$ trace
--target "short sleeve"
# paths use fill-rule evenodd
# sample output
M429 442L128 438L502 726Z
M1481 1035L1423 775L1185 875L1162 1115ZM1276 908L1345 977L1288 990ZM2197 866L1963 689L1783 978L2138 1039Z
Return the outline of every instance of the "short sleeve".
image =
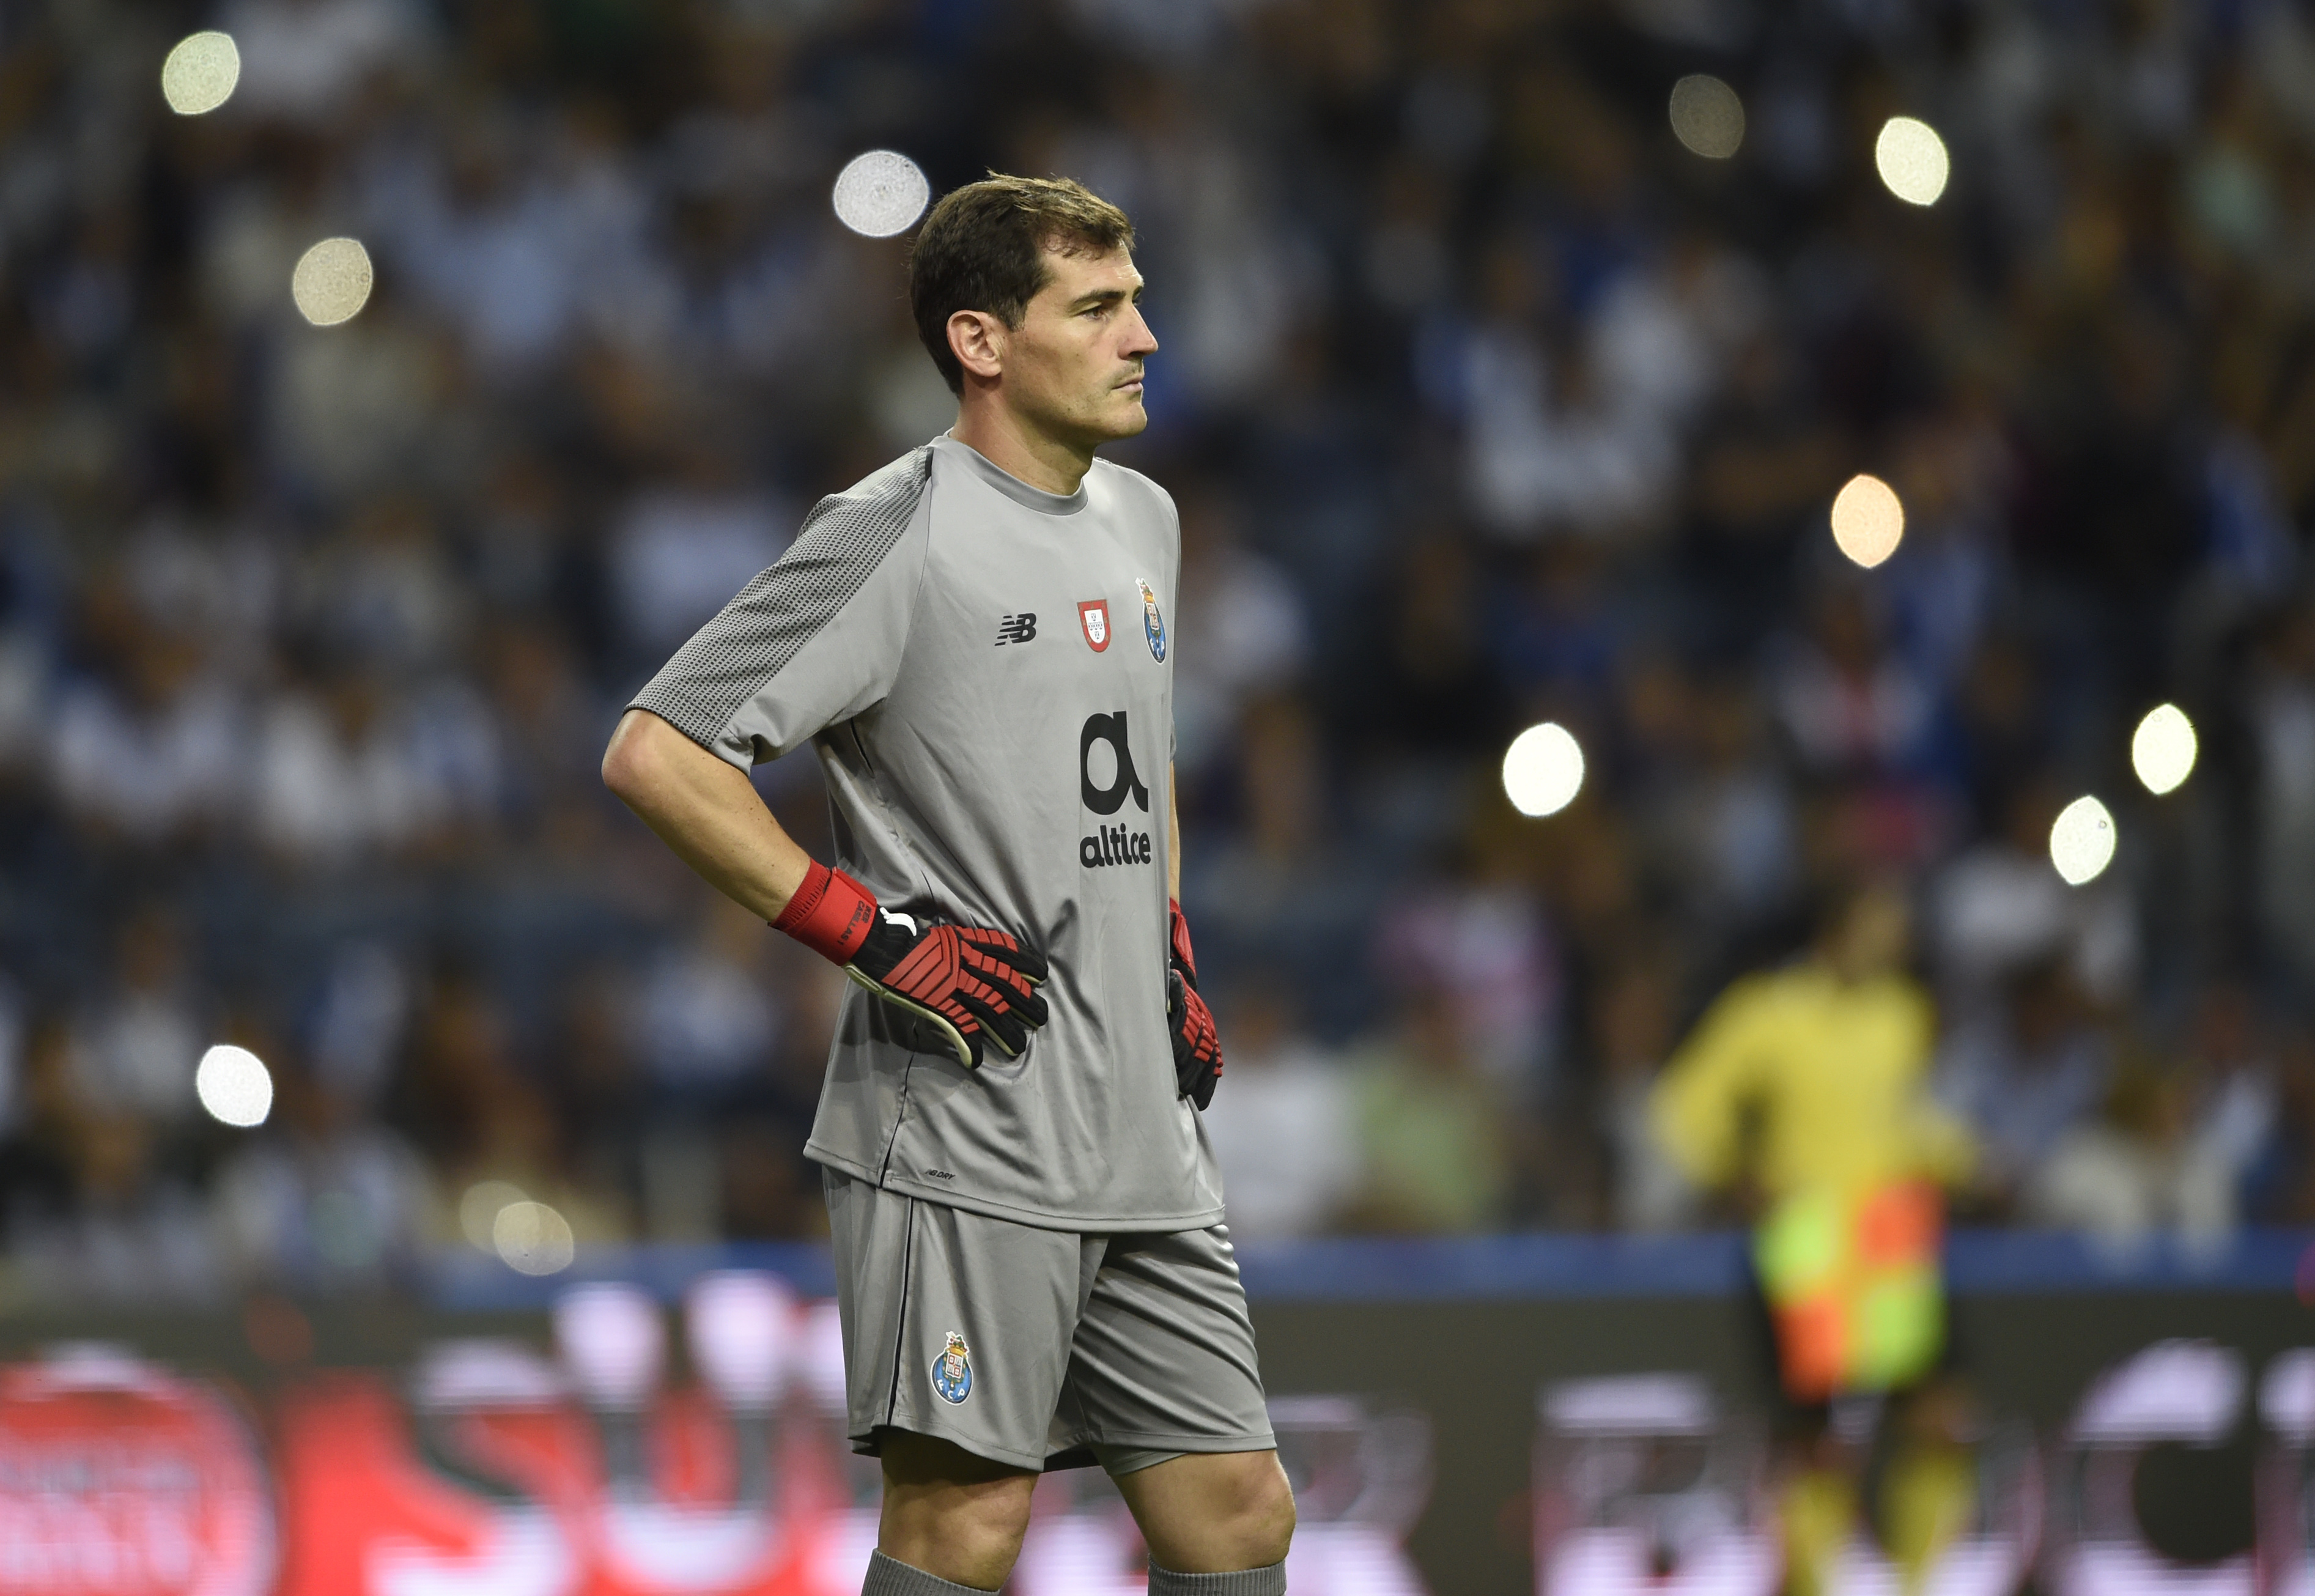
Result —
M658 715L733 765L743 767L786 754L827 727L868 710L888 694L900 669L926 552L930 451L919 448L848 490L819 501L785 554L755 578L678 652L629 705Z

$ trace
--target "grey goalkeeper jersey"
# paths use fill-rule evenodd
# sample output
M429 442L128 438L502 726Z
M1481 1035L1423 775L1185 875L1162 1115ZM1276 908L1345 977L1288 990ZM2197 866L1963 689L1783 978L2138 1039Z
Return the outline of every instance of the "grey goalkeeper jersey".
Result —
M1050 1228L1088 1231L1174 1230L1206 1226L1222 1217L1221 1180L1197 1113L1176 1091L1165 1014L1173 614L1178 567L1178 523L1169 497L1139 473L1098 461L1073 496L1034 490L945 435L816 506L793 545L684 646L634 700L741 768L815 742L827 776L839 863L891 910L1012 931L1047 956L1049 1019L1019 1058L966 1069L909 1014L847 984L807 1157L886 1189Z

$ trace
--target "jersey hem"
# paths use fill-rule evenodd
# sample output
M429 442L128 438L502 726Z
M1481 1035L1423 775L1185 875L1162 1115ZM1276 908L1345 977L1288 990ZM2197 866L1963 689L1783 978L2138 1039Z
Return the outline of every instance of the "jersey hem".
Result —
M935 1204L1044 1229L1078 1234L1163 1234L1204 1229L1225 1219L1225 1207L1221 1204L1174 1215L1065 1214L1019 1206L896 1176L883 1175L874 1167L809 1141L803 1149L806 1158L880 1189Z
M884 1432L896 1431L943 1440L976 1457L1034 1473L1044 1473L1050 1454L1024 1452L976 1437L969 1438L931 1428L900 1423L897 1419L876 1423L865 1431L853 1431L847 1436L853 1454L874 1458L883 1456L882 1436Z

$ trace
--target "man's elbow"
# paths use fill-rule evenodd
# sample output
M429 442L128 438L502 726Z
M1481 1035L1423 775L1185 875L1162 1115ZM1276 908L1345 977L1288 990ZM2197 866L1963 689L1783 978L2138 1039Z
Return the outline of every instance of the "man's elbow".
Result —
M631 808L639 804L654 785L653 775L659 763L653 733L662 723L646 712L630 709L622 717L606 749L601 764L601 776L607 787Z

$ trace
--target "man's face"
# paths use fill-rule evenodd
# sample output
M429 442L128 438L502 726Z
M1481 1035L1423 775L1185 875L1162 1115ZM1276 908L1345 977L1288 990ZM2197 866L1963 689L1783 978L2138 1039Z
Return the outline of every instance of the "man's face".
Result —
M1049 280L1025 308L1021 326L1007 332L1002 386L1010 405L1051 437L1089 449L1104 442L1139 435L1149 423L1143 402L1143 360L1158 347L1138 307L1143 282L1127 251L1121 247L1099 257L1046 251Z
M1903 968L1911 949L1911 916L1905 899L1892 888L1876 887L1860 895L1850 906L1836 936L1832 961L1845 980L1860 980L1887 974Z

